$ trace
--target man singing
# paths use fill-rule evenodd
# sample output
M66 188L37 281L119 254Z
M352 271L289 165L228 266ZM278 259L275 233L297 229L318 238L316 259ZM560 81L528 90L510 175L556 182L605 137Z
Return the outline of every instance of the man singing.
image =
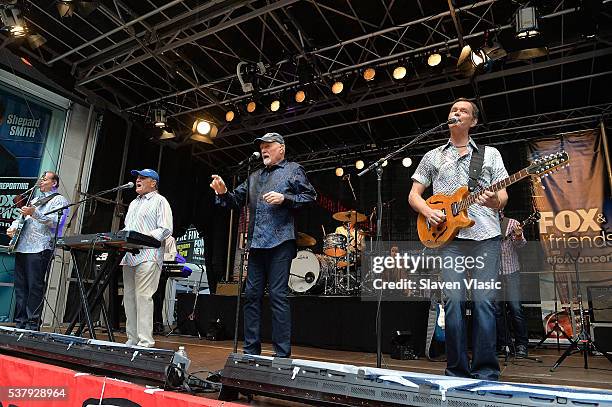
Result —
M126 321L127 345L135 345L145 347L152 347L155 343L153 336L153 317L154 309L153 296L157 289L159 282L164 253L164 244L159 248L153 248L141 249L138 254L127 253L121 261L123 268L124 302ZM151 236L162 242L173 233L173 220L171 208L166 198L158 193L159 181L159 176L157 172L151 169L132 170L131 174L136 177L136 191L138 195L130 204L126 215L124 230L131 230Z
M62 230L69 209L64 210L58 226L57 214L44 215L69 203L57 190L59 184L59 178L57 174L47 170L39 182L40 195L32 200L30 204L21 208L21 212L26 218L17 242L16 249L14 278L15 296L15 305L14 318L17 328L35 330L39 330L42 307L45 289L45 276L51 262L53 245L56 229L58 238L62 236ZM12 238L18 226L18 219L7 230L7 235Z
M296 255L296 249L293 210L316 200L316 192L308 180L303 167L296 163L285 160L285 143L283 137L276 133L268 133L253 142L260 150L265 167L254 172L250 177L249 204L249 224L248 237L249 252L244 309L244 353L256 355L261 354L260 325L262 300L266 283L268 284L272 314L272 340L276 357L289 357L291 353L290 341L291 327L289 302L287 297L289 272L292 260ZM245 204L247 191L246 181L229 193L224 182L220 176L214 174L210 185L217 195L216 202L221 205L238 208Z
M497 294L493 289L472 289L473 312L472 353L471 365L468 360L467 337L467 325L465 320L466 298L465 279L477 279L481 281L496 281L500 260L500 228L498 212L506 203L508 198L505 188L496 193L484 189L508 176L499 151L492 147L477 146L469 135L470 129L476 125L478 118L477 104L463 98L455 101L450 109L449 118L457 118L457 122L449 125L450 137L447 143L426 153L412 177L414 181L409 196L409 201L414 210L422 214L430 224L437 225L445 221L446 215L440 210L430 208L421 196L426 188L433 184L433 193L450 195L462 186L468 185L470 162L476 154L483 154L482 164L477 182L479 190L483 190L476 203L468 209L468 215L476 223L470 228L461 229L456 239L441 250L441 257L457 259L457 263L470 257L483 259L482 267L466 271L447 267L442 269L443 281L459 284L459 289L445 289L445 330L447 354L446 375L487 380L498 380L500 372L496 351L496 326L494 301Z

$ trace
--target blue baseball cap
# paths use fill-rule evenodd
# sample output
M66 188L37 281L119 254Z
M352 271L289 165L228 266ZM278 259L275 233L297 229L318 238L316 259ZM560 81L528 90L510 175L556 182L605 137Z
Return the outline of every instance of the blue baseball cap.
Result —
M159 176L157 172L151 169L144 169L142 170L131 170L131 175L136 176L140 175L141 176L151 178L159 182Z

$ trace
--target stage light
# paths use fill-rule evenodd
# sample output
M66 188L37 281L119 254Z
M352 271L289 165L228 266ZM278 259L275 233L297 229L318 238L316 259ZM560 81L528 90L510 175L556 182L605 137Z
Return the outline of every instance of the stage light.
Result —
M337 81L332 85L331 89L333 94L340 94L343 90L343 84L341 81Z
M27 32L27 29L22 17L21 16L21 9L14 7L10 8L4 8L0 9L0 18L4 26L3 29L11 33L14 38L21 38L25 36Z
M57 4L57 9L59 14L61 18L68 17L72 17L73 13L74 13L75 5L73 1L59 1Z
M166 110L161 108L155 108L157 109L153 109L153 118L154 126L158 128L162 128L166 126Z
M280 107L280 102L277 98L277 100L274 100L271 102L270 109L273 113L274 112L278 111Z
M406 76L407 72L406 67L402 66L397 66L393 71L393 75L392 75L395 80L400 80L404 78Z
M364 161L362 160L357 160L355 164L355 167L359 170L363 169L365 165Z
M209 144L214 144L213 140L208 136L206 135L202 135L195 133L191 135L190 139L201 142Z
M431 54L428 57L427 62L430 67L434 67L440 64L442 59L442 55L436 52Z
M234 111L230 110L226 112L225 118L227 122L231 122L235 118L235 114Z
M457 63L457 68L464 76L469 77L473 76L477 71L481 71L485 70L488 66L490 60L486 53L482 50L478 50L474 52L469 45L463 46L463 48Z
M382 167L386 167L388 164L388 160L386 160L382 163Z
M86 16L90 14L98 7L99 3L98 1L88 1L66 0L62 0L57 2L56 6L59 14L61 18L68 17L72 17L76 9L81 16Z
M47 42L46 38L41 35L37 34L32 34L27 37L27 40L29 45L31 49L36 49L38 48Z
M342 177L344 175L344 171L342 167L337 167L335 170L335 175L338 177Z
M196 135L203 135L207 136L211 138L215 138L218 132L218 127L213 123L207 120L202 119L198 119L194 121L192 129L192 133Z
M252 113L256 110L256 102L252 101L250 101L247 105L247 112Z
M166 140L175 138L176 136L173 131L163 130L161 137L160 135L160 140Z
M411 158L409 157L405 157L402 161L402 165L407 168L411 166L412 162Z
M538 23L536 13L536 8L532 6L523 7L518 9L516 16L516 37L520 39L529 38L539 35Z
M370 81L374 79L376 74L376 72L374 68L366 68L363 73L363 77L366 81Z
M304 91L302 90L300 90L296 92L295 97L295 101L298 103L302 103L305 99L306 95Z

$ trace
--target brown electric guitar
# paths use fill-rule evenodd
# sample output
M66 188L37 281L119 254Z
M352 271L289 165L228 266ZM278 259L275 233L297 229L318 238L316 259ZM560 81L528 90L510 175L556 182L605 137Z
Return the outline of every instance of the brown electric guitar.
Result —
M475 203L482 191L476 191L470 194L467 185L460 188L451 196L436 194L425 200L430 208L440 210L446 215L446 220L438 225L433 225L420 213L418 217L417 226L420 241L428 248L439 248L452 241L461 229L473 226L475 222L468 217L467 209ZM514 174L490 186L486 190L496 192L512 184L530 176L543 177L569 163L568 153L561 151L536 160L529 166Z

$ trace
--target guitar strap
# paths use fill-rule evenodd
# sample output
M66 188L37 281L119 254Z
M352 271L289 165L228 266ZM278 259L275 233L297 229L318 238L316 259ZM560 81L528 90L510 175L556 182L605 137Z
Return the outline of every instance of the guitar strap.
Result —
M473 149L470 163L469 172L469 179L468 186L469 192L473 192L477 189L478 185L477 181L482 171L482 167L484 159L484 154L485 146L477 145L475 149Z

